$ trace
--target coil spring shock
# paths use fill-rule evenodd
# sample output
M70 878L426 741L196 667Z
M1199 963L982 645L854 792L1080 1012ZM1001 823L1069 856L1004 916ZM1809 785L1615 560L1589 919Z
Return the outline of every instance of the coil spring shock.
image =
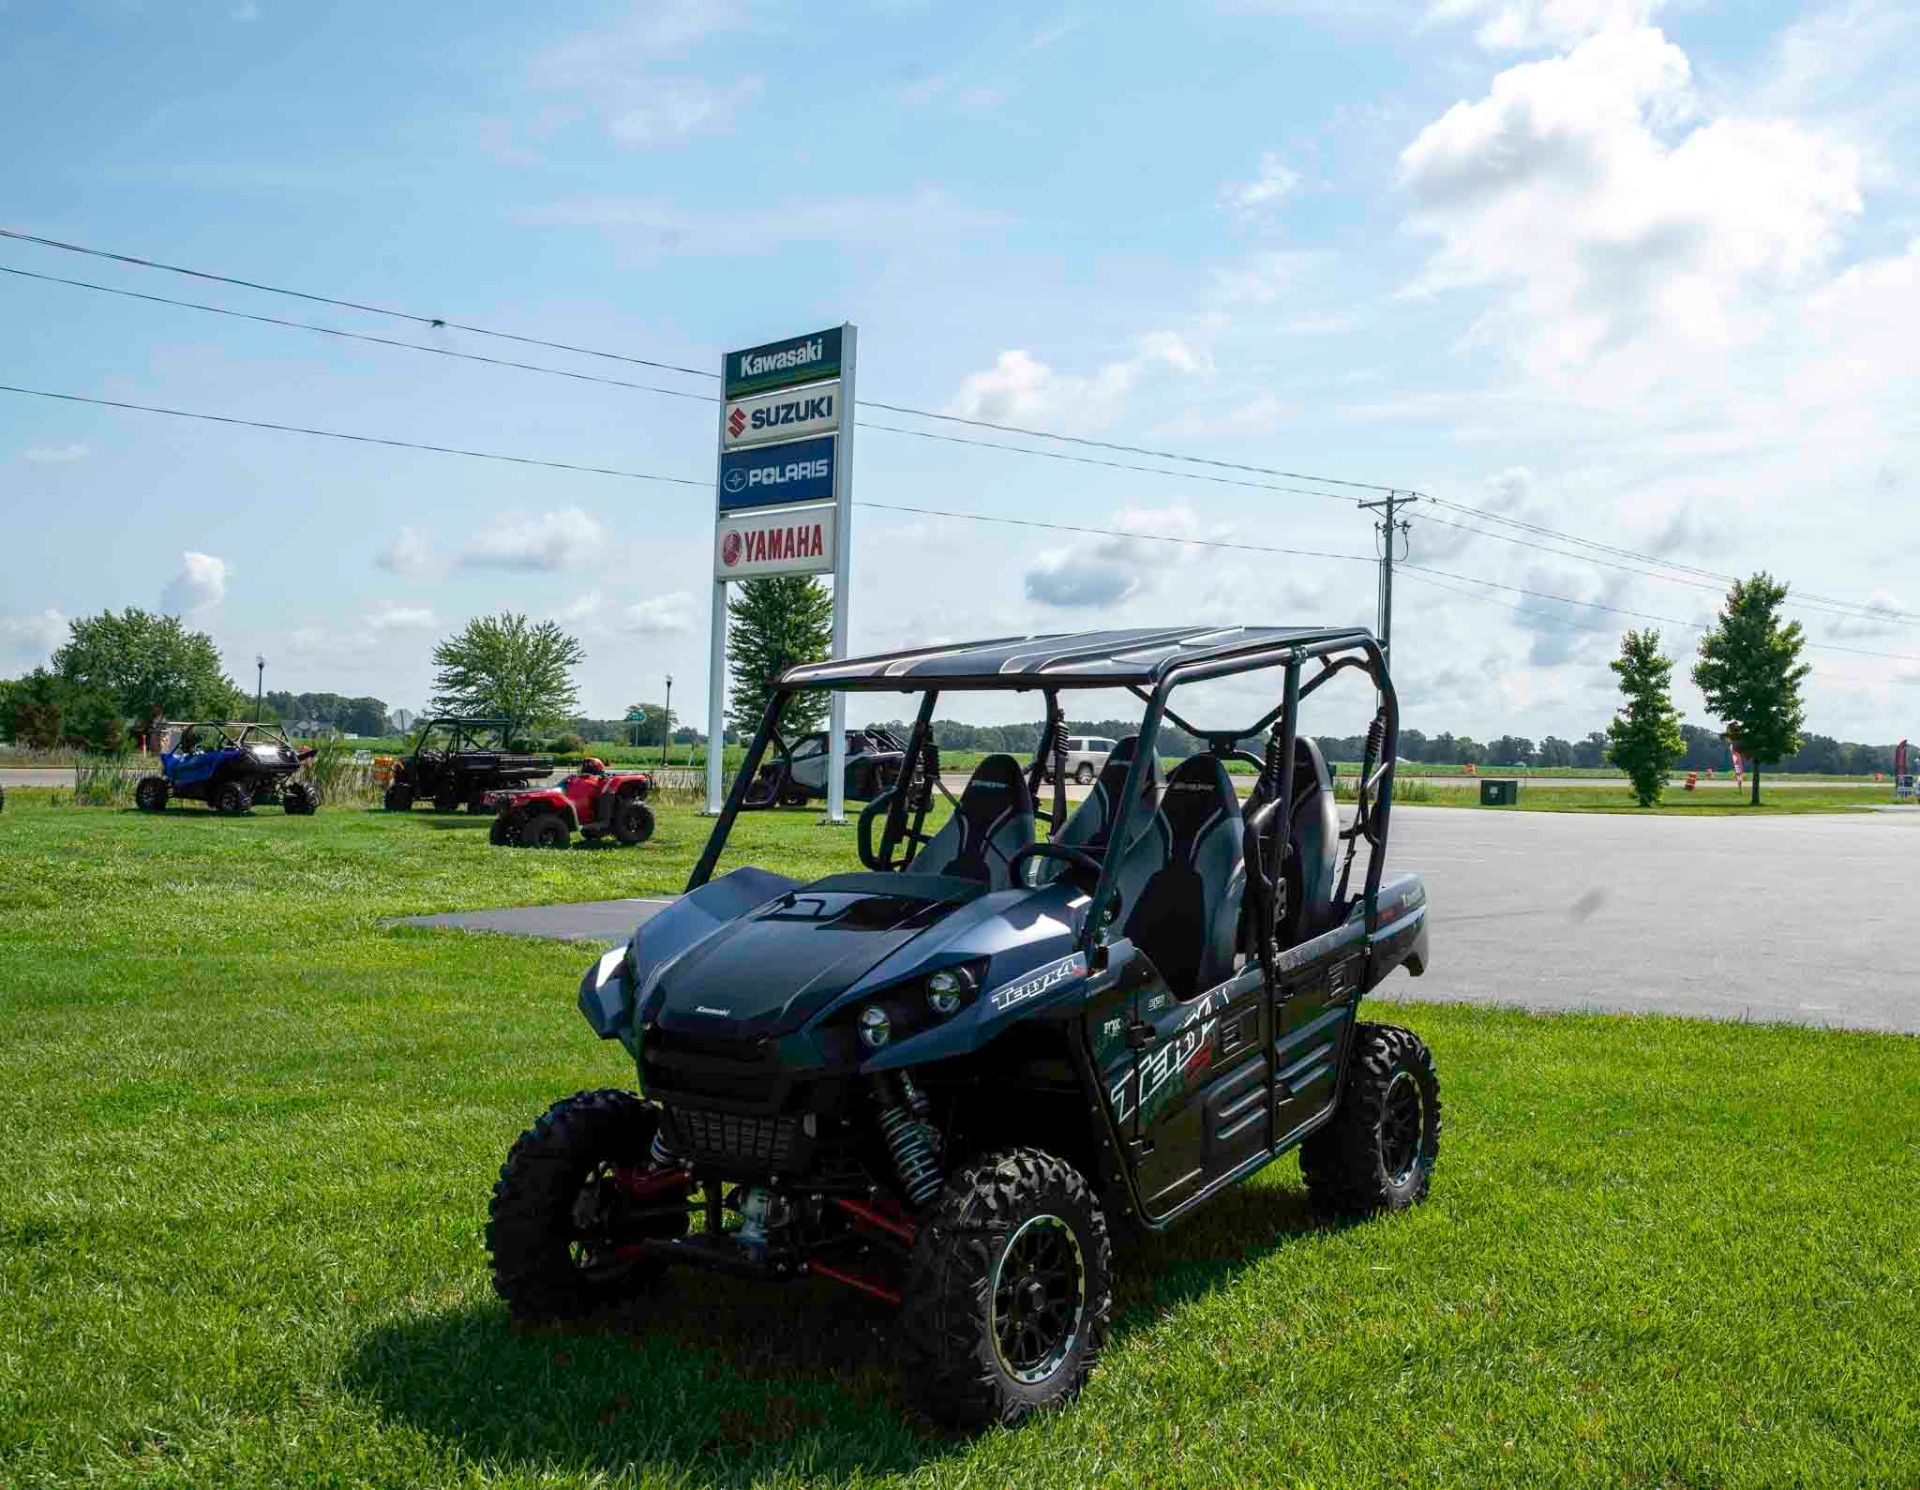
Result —
M923 1206L937 1194L943 1182L928 1127L915 1116L915 1110L925 1106L908 1077L883 1075L875 1078L875 1093L879 1108L879 1124L903 1189L914 1208Z
M677 1167L681 1162L667 1145L661 1133L657 1129L650 1144L650 1161L655 1167L662 1168Z

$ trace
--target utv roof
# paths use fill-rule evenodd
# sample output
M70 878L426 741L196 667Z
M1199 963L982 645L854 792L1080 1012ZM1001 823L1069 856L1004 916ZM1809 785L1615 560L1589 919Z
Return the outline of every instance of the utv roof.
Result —
M775 686L788 691L824 687L840 690L913 691L924 689L1003 689L1141 687L1155 685L1171 670L1219 676L1281 664L1292 654L1312 655L1372 645L1373 636L1366 628L1186 626L1018 636L791 666L778 677Z

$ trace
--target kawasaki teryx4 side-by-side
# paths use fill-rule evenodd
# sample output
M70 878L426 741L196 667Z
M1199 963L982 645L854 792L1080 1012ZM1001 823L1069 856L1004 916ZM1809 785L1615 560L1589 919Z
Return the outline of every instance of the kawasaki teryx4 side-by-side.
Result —
M429 799L437 810L451 812L464 807L473 812L491 811L487 799L490 793L524 787L549 775L554 767L550 756L514 748L511 723L500 719L439 717L422 724L406 757L380 763L388 772L383 804L388 811L409 811L418 799Z
M497 1290L521 1318L557 1317L598 1308L678 1264L758 1279L827 1279L897 1307L904 1392L926 1416L958 1427L1011 1422L1077 1394L1103 1347L1110 1310L1110 1249L1116 1240L1164 1226L1293 1148L1319 1208L1349 1215L1407 1207L1425 1196L1441 1134L1437 1078L1427 1049L1411 1031L1357 1020L1359 1001L1396 967L1425 970L1426 890L1417 875L1384 873L1398 730L1397 701L1379 644L1363 629L1185 628L1017 638L790 667L783 673L685 894L586 972L577 1001L597 1035L622 1042L637 1062L640 1092L596 1090L558 1102L511 1148L494 1191L488 1235ZM861 871L803 882L753 867L713 873L789 695L816 688L920 694L907 758L920 760L943 693L1033 690L1047 712L1031 762L988 755L940 822L938 772L913 771L860 815ZM1341 830L1326 762L1297 726L1300 703L1348 671L1379 693L1351 824ZM1084 800L1068 809L1061 690L1124 689L1145 703L1138 735L1118 741ZM1242 728L1207 728L1176 712L1186 686L1238 679L1221 693L1241 698L1261 671L1273 680L1272 707ZM1166 770L1156 748L1165 720L1208 746ZM1055 782L1045 811L1034 800L1043 773Z
M750 810L780 806L802 806L828 797L829 734L818 730L787 742L777 731L772 738L773 757L760 767L742 799L743 808ZM844 795L857 802L874 799L896 784L906 757L903 742L882 726L847 731L844 770Z
M312 782L291 780L314 752L311 748L295 749L275 727L257 723L199 721L161 724L156 731L167 742L160 755L162 774L145 776L136 785L135 802L142 811L162 812L171 798L203 801L223 815L245 815L254 805L278 802L289 815L310 815L317 811L320 796Z

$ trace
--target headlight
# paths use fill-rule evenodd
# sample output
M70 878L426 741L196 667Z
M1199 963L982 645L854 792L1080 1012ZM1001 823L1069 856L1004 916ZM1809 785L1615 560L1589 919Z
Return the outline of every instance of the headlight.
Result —
M927 1004L941 1017L949 1017L958 1012L977 985L977 974L973 968L964 966L939 970L928 977L926 984Z
M876 1003L862 1009L858 1019L858 1027L861 1040L871 1049L878 1050L888 1043L891 1033L891 1021L885 1009Z

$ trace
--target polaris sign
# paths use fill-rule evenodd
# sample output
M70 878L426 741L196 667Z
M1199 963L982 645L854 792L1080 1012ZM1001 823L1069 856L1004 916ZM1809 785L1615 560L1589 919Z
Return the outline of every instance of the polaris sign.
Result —
M820 437L724 453L720 461L719 510L723 513L748 508L834 499L835 493L835 436Z
M840 385L836 382L792 391L778 392L729 403L723 420L722 435L723 449L732 450L761 444L774 440L789 440L838 431L840 420Z
M842 328L831 329L728 354L724 362L723 397L730 399L771 389L838 377L841 371L842 349Z

